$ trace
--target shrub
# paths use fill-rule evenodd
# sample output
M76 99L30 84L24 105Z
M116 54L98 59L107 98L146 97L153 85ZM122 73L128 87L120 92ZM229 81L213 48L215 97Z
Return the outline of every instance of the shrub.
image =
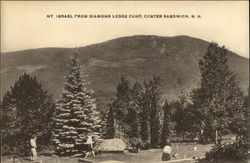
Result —
M205 160L214 161L222 160L233 161L243 161L247 159L247 153L248 147L247 149L247 144L242 141L241 141L231 144L221 145L217 145L213 147L211 151L206 153L206 155Z
M39 154L41 155L50 156L54 154L55 154L55 147L52 145L44 146L46 145L40 145L42 146L38 146Z
M127 144L129 152L136 153L141 149L141 139L139 138L131 138L127 140Z
M141 142L141 149L145 150L150 149L150 142L148 141L143 141L145 142Z

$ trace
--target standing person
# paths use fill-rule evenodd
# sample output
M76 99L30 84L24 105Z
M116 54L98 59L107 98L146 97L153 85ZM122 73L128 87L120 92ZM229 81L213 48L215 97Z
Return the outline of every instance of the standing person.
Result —
M92 136L88 136L87 141L85 144L87 144L87 152L85 157L83 158L86 159L89 155L90 154L92 153L95 158L95 152L93 150L93 141Z
M34 161L35 160L37 160L37 154L36 147L37 149L36 141L36 137L37 139L36 135L33 135L31 139L30 140L31 149L32 157L31 159Z
M164 147L162 157L162 161L167 161L171 159L171 145L169 140L167 140L166 145Z

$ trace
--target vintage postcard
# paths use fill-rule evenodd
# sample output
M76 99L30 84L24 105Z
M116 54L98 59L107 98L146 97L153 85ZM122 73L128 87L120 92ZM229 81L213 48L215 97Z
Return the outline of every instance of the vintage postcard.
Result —
M113 163L155 163L163 161L187 162L226 161L245 161L249 156L248 132L249 108L249 1L1 1L1 130L1 155L4 162L84 162Z

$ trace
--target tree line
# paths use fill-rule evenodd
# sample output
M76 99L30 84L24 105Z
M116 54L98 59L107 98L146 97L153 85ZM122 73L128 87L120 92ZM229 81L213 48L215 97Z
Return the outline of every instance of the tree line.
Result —
M131 89L130 82L126 77L122 77L120 82L117 87L117 91L116 98L110 106L108 111L107 122L107 138L112 138L116 137L123 138L129 141L138 141L148 147L155 147L159 145L160 133L160 106L159 99L160 101L161 91L160 87L161 83L161 79L157 76L154 76L152 80L142 85L140 82L136 82Z
M4 96L1 105L1 114L2 112L1 127L3 154L12 154L27 155L30 151L29 139L35 134L38 138L37 143L39 144L38 149L39 151L43 151L47 148L52 148L58 155L72 155L83 152L86 147L85 142L88 135L97 136L101 136L102 129L101 128L102 123L98 112L96 108L96 100L92 97L93 91L89 88L89 84L86 80L86 75L81 67L79 57L79 51L77 51L72 54L71 62L68 69L68 74L65 78L65 84L60 97L56 102L48 92L43 90L42 86L38 82L36 77L26 74L21 75L14 85Z
M247 117L249 116L248 109L248 95L244 96L236 76L230 69L227 64L227 51L224 47L220 47L215 43L211 43L208 47L207 52L199 62L200 73L201 75L200 82L197 88L187 92L183 86L183 80L178 80L177 84L180 91L178 98L172 101L165 99L164 105L160 105L164 99L161 99L162 89L162 84L160 76L155 76L148 82L144 81L143 84L136 82L131 86L130 82L128 78L122 77L120 82L117 87L117 93L115 99L110 105L107 118L107 125L108 133L107 137L123 137L129 141L137 140L140 144L142 148L150 148L164 145L167 139L169 139L173 136L183 137L183 140L198 138L199 142L206 143L214 142L216 144L221 142L223 136L232 133L237 135L237 140L242 140L246 141L247 135Z
M29 151L28 142L33 133L38 136L38 144L41 149L52 146L57 153L61 155L72 155L77 153L81 153L84 149L84 142L89 134L105 138L112 138L116 137L121 138L130 146L135 146L145 149L159 147L165 144L166 141L176 135L185 139L192 139L199 136L199 140L205 143L210 142L218 143L224 134L233 133L237 134L237 139L246 141L247 133L247 117L249 117L248 106L248 95L244 96L238 82L237 77L230 69L227 64L227 51L224 47L220 47L215 43L211 43L208 47L207 52L199 62L200 74L200 82L197 87L189 92L186 91L181 80L177 81L180 91L179 96L175 100L165 99L162 98L162 83L163 79L158 75L154 75L150 81L137 81L133 84L127 76L121 77L120 83L117 86L115 97L109 105L106 114L102 115L97 111L95 99L93 97L93 91L89 88L89 84L86 79L86 75L81 67L79 59L79 52L75 52L72 56L67 75L65 79L65 84L60 97L55 101L49 93L43 89L36 77L26 74L21 75L19 78L4 96L1 102L1 129L3 154L14 153L27 154Z

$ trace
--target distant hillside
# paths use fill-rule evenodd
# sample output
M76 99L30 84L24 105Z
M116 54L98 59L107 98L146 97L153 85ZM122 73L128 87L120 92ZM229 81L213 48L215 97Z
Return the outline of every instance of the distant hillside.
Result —
M149 36L132 36L128 37L118 38L113 40L80 48L80 56L81 62L85 69L88 75L88 79L91 83L91 87L95 92L95 96L99 103L106 103L110 101L111 97L114 97L114 93L121 76L126 74L131 77L132 81L137 81L149 80L153 74L159 74L164 81L163 86L164 97L172 99L176 97L176 80L182 77L185 81L185 87L190 89L196 86L199 81L199 75L198 61L205 53L209 43L202 40L186 36L169 37ZM74 49L68 48L44 48L40 49L35 49L5 53L2 54L1 76L2 92L1 97L18 78L18 76L25 72L36 75L38 79L49 92L53 94L57 99L63 87L64 77L67 73L67 66ZM241 57L234 53L230 52L228 56L230 68L238 75L240 83L242 89L246 92L249 80L248 65L248 59Z

